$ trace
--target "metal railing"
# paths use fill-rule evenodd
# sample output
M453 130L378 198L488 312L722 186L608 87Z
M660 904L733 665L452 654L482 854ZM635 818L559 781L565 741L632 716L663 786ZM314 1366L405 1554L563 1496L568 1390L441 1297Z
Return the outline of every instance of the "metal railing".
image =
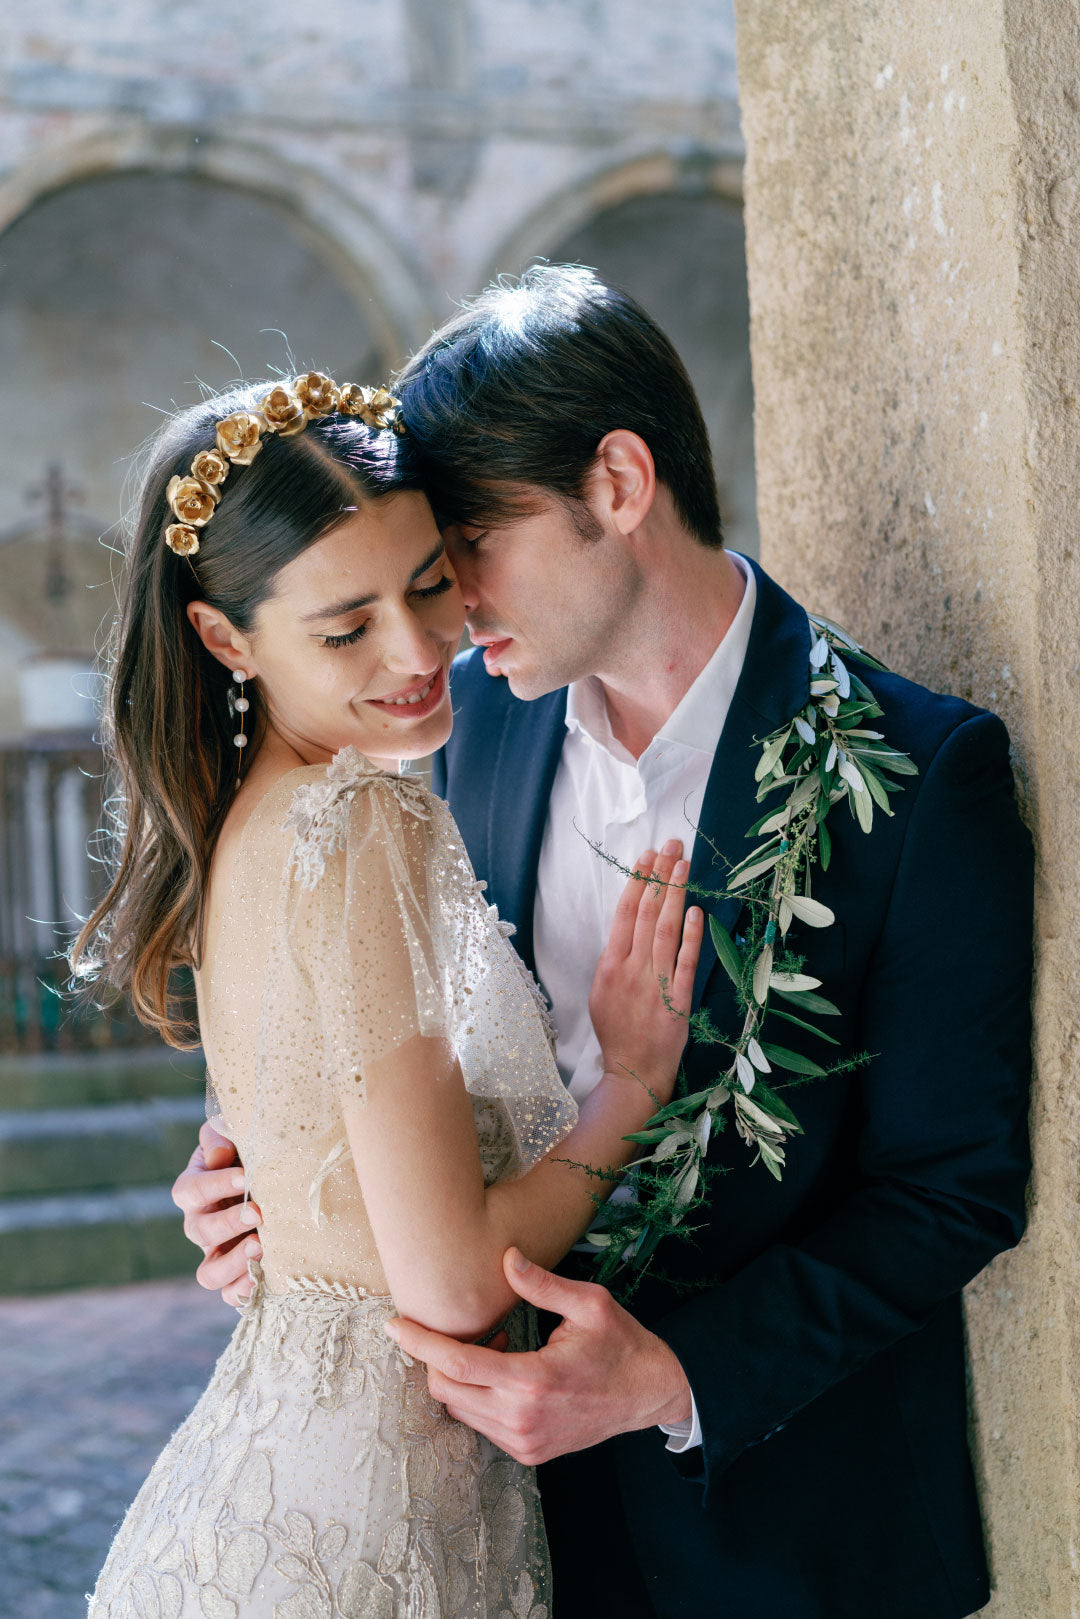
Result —
M56 738L0 748L0 1052L30 1052L154 1044L158 1041L119 1003L103 1008L76 1004L67 989L69 973L64 954L81 918L87 915L105 888L105 870L91 855L93 836L103 824L103 757L99 748L82 738Z

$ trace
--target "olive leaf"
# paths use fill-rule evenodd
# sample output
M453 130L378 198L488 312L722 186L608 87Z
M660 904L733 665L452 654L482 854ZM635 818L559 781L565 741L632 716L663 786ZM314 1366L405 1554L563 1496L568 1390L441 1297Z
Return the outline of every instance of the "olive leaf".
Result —
M730 935L714 916L710 914L709 921L710 934L718 958L737 988L741 985L743 968L740 953Z
M770 1061L777 1066L792 1072L820 1077L825 1075L826 1069L811 1059L781 1046L765 1041L764 1050Z
M812 1024L776 1006L770 1006L769 1011L770 1017L778 1017L797 1026L814 1035L819 1039L831 1045L840 1045L839 1040L817 1028Z
M772 987L782 991L810 991L821 987L821 979L804 974L787 972L774 972L771 976L770 982Z
M805 1011L828 1015L840 1016L840 1009L832 1002L826 998L810 992L798 991L789 991L778 989L777 992L786 1000L798 1006Z
M774 955L773 946L769 944L764 948L755 965L753 977L753 995L759 1005L763 1005L767 999L772 971Z
M835 921L834 913L825 905L805 895L787 894L785 898L795 916L811 927L827 927Z

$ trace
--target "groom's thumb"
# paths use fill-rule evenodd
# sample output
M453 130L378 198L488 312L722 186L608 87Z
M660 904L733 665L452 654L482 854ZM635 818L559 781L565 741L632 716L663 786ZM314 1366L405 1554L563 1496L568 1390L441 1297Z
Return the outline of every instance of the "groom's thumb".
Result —
M599 1290L592 1284L573 1281L555 1274L532 1262L514 1246L504 1253L504 1273L510 1285L519 1296L543 1310L566 1317L579 1318L587 1311L590 1297Z

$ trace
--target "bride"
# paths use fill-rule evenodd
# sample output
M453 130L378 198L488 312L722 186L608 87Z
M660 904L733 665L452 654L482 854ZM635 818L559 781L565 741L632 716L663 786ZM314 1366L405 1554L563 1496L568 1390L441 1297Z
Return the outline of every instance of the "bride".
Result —
M703 919L696 907L683 918L685 863L669 851L644 854L626 888L589 1003L606 1065L603 1079L578 1112L557 1075L544 1003L483 896L447 807L398 765L439 748L452 726L447 674L463 628L463 607L396 400L315 374L241 389L177 415L156 444L132 538L111 663L106 739L121 784L118 861L112 887L73 949L77 974L125 989L142 1019L175 1045L202 1038L211 1084L209 1113L237 1144L261 1218L254 1290L206 1391L162 1454L121 1526L90 1602L90 1615L165 1619L546 1618L550 1603L546 1546L533 1473L449 1416L382 1326L395 1311L467 1341L505 1327L510 1351L529 1347L535 1328L502 1274L510 1245L550 1267L583 1235L608 1184L581 1167L625 1164L632 1134L672 1095L686 1023ZM176 968L194 967L198 1029L172 993Z

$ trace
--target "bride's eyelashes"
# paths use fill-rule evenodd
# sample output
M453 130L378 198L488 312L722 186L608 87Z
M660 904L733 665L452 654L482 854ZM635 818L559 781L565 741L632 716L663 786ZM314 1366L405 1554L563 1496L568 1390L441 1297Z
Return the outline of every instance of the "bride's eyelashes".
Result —
M322 637L322 645L326 647L341 647L354 644L363 638L368 628L368 620L349 632L339 635L330 635ZM427 599L439 596L452 588L454 581L448 574L431 586L411 592L414 598Z
M444 575L437 583L429 587L413 592L415 596L426 599L440 595L452 588L454 581L450 576Z
M325 647L341 647L357 643L366 633L369 625L365 622L345 634L334 636L324 636L321 643Z

